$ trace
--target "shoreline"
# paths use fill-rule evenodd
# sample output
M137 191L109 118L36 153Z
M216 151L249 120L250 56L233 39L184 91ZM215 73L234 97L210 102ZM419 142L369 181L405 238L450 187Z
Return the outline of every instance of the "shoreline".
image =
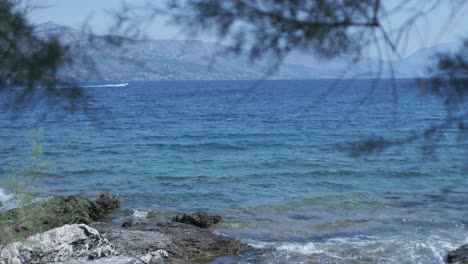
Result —
M229 236L217 234L215 226L222 220L220 216L200 212L188 215L174 216L172 220L162 219L157 213L139 212L131 216L125 215L119 210L120 202L118 197L107 194L103 194L98 198L94 200L86 196L61 196L55 197L29 205L23 208L10 210L0 213L3 228L8 217L13 217L18 210L22 210L37 213L37 207L45 211L49 207L54 210L54 217L60 220L50 223L50 216L36 214L35 218L44 226L39 227L37 232L28 229L27 225L12 230L20 234L18 239L9 243L3 243L4 248L1 253L2 263L98 263L126 264L153 263L218 263L261 262L264 254L275 252L279 249L254 247ZM468 263L468 245L464 245L452 250L444 256L445 263ZM329 256L324 253L315 253L309 257L309 263L350 263L345 260Z
M255 251L252 247L235 239L216 234L209 227L221 221L221 217L209 215L205 213L177 216L170 222L160 221L146 214L145 219L136 218L131 222L126 221L122 224L112 217L112 212L119 208L120 202L118 197L103 193L99 198L93 200L85 196L60 196L37 202L22 208L16 208L0 213L2 226L11 225L11 241L5 243L1 255L2 263L114 263L131 264L142 263L209 263L223 257L236 257L248 251ZM19 214L32 215L31 222L23 223L17 219ZM3 239L8 235L4 233ZM15 222L20 222L20 227Z

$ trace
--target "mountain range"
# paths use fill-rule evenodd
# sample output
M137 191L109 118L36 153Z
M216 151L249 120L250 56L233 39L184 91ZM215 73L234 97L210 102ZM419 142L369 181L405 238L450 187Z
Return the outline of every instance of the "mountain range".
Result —
M88 34L76 29L49 22L36 26L36 35L42 38L58 37L64 45L68 46L73 63L63 68L60 73L61 77L77 79L84 81L121 81L144 80L210 80L273 79L310 79L333 78L361 78L388 77L407 78L424 76L425 71L436 53L453 49L454 43L422 49L408 57L392 62L371 58L362 59L356 62L349 58L336 58L331 60L319 59L313 55L302 52L294 52L272 73L275 58L264 58L253 62L246 56L238 55L228 52L226 47L219 44L205 42L197 40L170 40L134 39L117 36Z

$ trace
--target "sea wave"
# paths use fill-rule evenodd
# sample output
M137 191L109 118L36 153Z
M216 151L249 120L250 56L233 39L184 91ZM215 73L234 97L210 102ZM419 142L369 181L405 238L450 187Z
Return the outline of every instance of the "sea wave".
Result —
M285 243L281 245L277 246L277 249L283 251L291 252L295 252L306 255L311 254L315 254L326 253L322 250L317 248L316 244L311 242L303 244L295 243Z
M251 241L247 243L256 248L267 249L273 249L274 258L280 263L285 260L302 255L304 260L311 260L323 254L339 263L357 262L362 263L411 263L430 264L443 263L447 252L456 248L464 241L455 242L453 239L436 235L432 235L428 237L419 239L410 239L407 237L398 236L390 237L362 236L358 236L346 238L334 238L326 241L302 242L265 242Z
M5 192L1 187L0 189L0 200L1 204L0 206L2 210L10 209L11 208L15 207L13 200L14 195L13 194L9 194Z
M150 211L146 211L134 210L133 214L133 218L138 219L146 219L148 215L148 212Z
M6 192L1 188L0 189L0 200L3 204L4 203L12 199L13 197L13 195L11 194L4 193Z

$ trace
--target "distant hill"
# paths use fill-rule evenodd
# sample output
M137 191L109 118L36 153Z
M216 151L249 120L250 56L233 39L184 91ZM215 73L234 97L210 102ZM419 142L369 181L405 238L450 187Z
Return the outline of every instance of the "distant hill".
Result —
M87 81L93 80L116 81L145 80L223 80L262 79L266 77L268 71L272 66L273 60L264 59L253 64L246 56L239 56L226 52L226 47L218 44L204 42L196 40L138 40L116 36L97 36L85 34L78 30L68 27L49 22L37 26L36 34L43 38L57 37L69 47L73 60L73 66L64 68L61 72L61 76ZM349 59L318 60L311 55L295 53L288 57L277 72L268 77L274 79L295 79L348 78L373 78L381 68L382 73L379 77L388 77L390 73L388 63L374 59L365 59L356 64ZM440 51L439 47L422 50L398 62L394 62L394 72L396 77L418 77L427 66L429 59L435 51Z
M286 60L286 63L294 62L305 66L311 70L310 75L325 69L329 70L327 75L331 75L335 78L345 77L346 78L389 78L393 77L400 78L428 77L428 68L436 64L436 54L453 51L457 51L462 43L456 42L452 42L421 49L412 54L397 61L386 61L374 58L361 58L358 62L354 62L351 58L337 58L329 60L320 59L310 54L295 52ZM326 73L320 76L326 76ZM313 67L321 67L316 69Z

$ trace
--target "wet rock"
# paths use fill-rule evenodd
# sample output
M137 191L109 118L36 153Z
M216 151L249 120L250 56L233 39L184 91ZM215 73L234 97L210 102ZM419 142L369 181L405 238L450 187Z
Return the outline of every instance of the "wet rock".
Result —
M127 227L131 227L133 225L131 220L126 220L128 221L124 221L121 226L122 227L126 228Z
M104 213L110 212L112 210L120 207L120 200L118 196L113 196L108 193L103 193L105 194L101 194L99 198L95 201L96 203L101 209Z
M156 219L157 217L157 213L153 211L149 211L147 214L146 218L149 219Z
M182 223L193 225L202 228L208 228L213 225L218 223L222 221L222 217L218 215L209 215L208 213L204 212L196 212L196 213L188 215L189 214L185 214L181 216L175 216L172 220L173 222L177 222Z
M107 239L103 238L96 229L83 224L76 224L72 225L65 225L59 228L53 229L46 232L29 237L25 242L16 242L5 246L2 251L1 256L3 263L34 263L39 264L43 263L64 262L73 259L94 260L110 256L114 253L114 248Z
M150 218L150 213L151 212L143 211L135 211L133 215L131 217L127 217L125 221L123 222L121 226L124 227L128 227L138 225L144 225L155 219L156 218ZM151 214L152 217L154 215L152 214Z
M464 245L455 250L449 252L446 259L447 261L447 263L454 264L468 264L468 244Z
M118 196L113 196L107 193L105 193L100 195L99 199L94 200L86 199L89 204L89 205L87 209L89 216L92 221L98 220L106 214L115 209L120 207L120 200Z

